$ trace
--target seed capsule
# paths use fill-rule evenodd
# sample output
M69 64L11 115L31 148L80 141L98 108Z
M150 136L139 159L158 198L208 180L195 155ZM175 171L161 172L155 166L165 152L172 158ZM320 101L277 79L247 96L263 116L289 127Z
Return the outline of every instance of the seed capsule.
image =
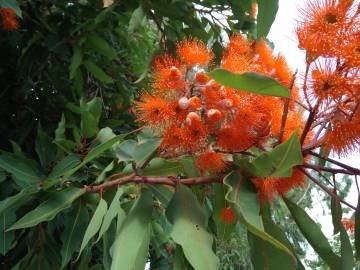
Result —
M211 80L206 84L206 88L210 90L216 90L216 91L220 90L221 86L213 80Z
M231 108L233 105L233 101L230 99L224 99L220 101L219 100L219 104L222 108L227 109Z
M201 84L205 84L207 83L209 79L206 74L204 70L202 69L198 70L195 74L195 80Z
M194 96L189 99L190 105L191 108L195 110L199 110L201 107L201 99L199 97L195 96Z

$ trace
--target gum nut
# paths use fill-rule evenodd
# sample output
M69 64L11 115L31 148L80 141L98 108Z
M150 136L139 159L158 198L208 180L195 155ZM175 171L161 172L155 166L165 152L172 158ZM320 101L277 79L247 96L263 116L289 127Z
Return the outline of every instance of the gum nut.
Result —
M221 107L226 108L231 108L233 105L233 101L230 99L224 99L220 101L219 104Z
M195 80L198 81L198 82L203 84L207 82L207 78L208 79L204 70L202 69L198 70L195 74Z
M185 97L181 97L178 101L178 104L179 108L184 110L188 108L190 103L189 99Z

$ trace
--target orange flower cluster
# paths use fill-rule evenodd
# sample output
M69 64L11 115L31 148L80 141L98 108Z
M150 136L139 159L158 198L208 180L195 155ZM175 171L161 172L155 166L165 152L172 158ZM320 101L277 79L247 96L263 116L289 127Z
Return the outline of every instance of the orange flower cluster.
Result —
M229 164L227 153L242 152L254 146L264 148L271 138L276 139L279 135L284 104L284 99L276 97L264 96L237 90L220 85L208 77L205 71L212 59L212 52L206 48L205 44L197 40L191 39L178 43L177 48L178 59L168 55L156 58L154 62L154 73L153 92L143 92L140 101L134 102L138 119L160 133L163 137L160 149L162 155L172 157L187 154L191 154L196 157L196 166L202 173L209 172L214 174L224 171ZM231 38L225 50L221 63L221 67L236 73L251 72L258 72L274 78L289 88L293 76L283 56L273 54L272 50L264 41L250 42L240 35L236 35ZM302 185L305 178L295 170L294 176L286 179L277 179L278 184L272 184L266 179L261 179L268 186L264 188L258 185L260 193L266 192L270 194L285 194L291 187ZM282 140L288 139L295 130L304 126L299 109L293 101L298 97L298 91L295 86L291 91L292 97ZM268 191L271 185L272 190Z
M0 8L0 13L2 17L2 24L4 29L10 31L16 30L17 29L19 24L17 18L17 16L13 9L9 8Z
M345 219L341 219L343 220L341 221L345 229L352 233L354 233L355 229L355 223L352 219L348 219L344 218Z
M360 80L359 76L360 58L360 7L358 1L348 0L337 1L333 0L313 0L308 2L301 11L302 17L298 24L296 31L299 42L299 47L306 50L309 74L306 74L305 80L306 84L304 96L308 98L308 104L318 104L322 113L317 121L320 125L326 122L324 139L325 145L339 155L343 156L359 148L360 144L360 114L359 109L360 95Z

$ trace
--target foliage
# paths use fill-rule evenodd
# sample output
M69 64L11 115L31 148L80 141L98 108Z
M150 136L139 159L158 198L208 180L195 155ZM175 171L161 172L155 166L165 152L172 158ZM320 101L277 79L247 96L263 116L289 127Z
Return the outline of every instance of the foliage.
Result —
M312 125L323 109L317 101L325 102L335 96L315 96L315 101L308 101L308 118L302 118L301 100L291 72L280 55L274 56L265 39L276 14L278 1L257 1L258 16L253 1L210 0L189 2L164 0L148 1L8 1L0 1L2 24L0 40L0 56L10 60L0 64L1 105L0 170L0 258L3 269L143 269L147 262L154 269L304 269L303 263L316 267L317 261L306 261L305 239L331 269L351 269L354 263L353 246L359 255L359 249L341 223L342 203L349 188L349 178L345 178L346 185L322 181L338 173L359 175L358 169L350 167L337 168L321 163L320 159L332 160L322 152L310 152L325 145L312 145ZM318 225L305 211L311 207L311 192L319 187L333 196L329 204L337 239L333 243L324 236ZM178 142L165 143L169 123L186 133L192 124L207 121L219 113L226 116L235 134L227 145L228 132L220 143L221 118L204 125L206 136L197 141L198 129ZM228 101L216 108L212 90L225 90ZM200 103L193 111L188 111L193 89ZM302 193L293 190L306 184L304 174L314 183ZM177 90L192 84L191 96L178 95ZM346 107L354 117L345 123L357 121L357 107ZM359 237L359 214L356 214L355 243ZM251 142L244 148L238 136ZM336 108L329 117L335 122ZM307 200L299 200L300 194L306 196ZM207 97L201 89L210 90ZM149 100L157 106L147 106ZM167 114L159 114L161 107Z

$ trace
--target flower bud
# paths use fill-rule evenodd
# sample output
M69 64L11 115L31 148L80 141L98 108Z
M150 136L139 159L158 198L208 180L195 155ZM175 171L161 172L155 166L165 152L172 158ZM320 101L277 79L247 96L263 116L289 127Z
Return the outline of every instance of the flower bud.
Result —
M227 109L231 108L233 105L233 101L230 99L224 99L220 101L219 100L219 104L222 108Z
M170 69L170 79L174 81L180 80L182 75L181 71L176 67L174 66L173 65Z
M219 110L215 109L208 109L206 113L207 119L209 122L214 123L219 122L222 118L222 114Z
M201 120L199 115L198 114L194 112L190 112L187 116L185 122L185 124L190 126L191 125L196 122L199 122Z
M216 91L220 90L221 86L213 80L211 80L207 82L206 87L207 89L212 90L216 90Z
M178 104L179 108L184 110L188 108L190 103L189 99L185 97L181 97L178 101Z

